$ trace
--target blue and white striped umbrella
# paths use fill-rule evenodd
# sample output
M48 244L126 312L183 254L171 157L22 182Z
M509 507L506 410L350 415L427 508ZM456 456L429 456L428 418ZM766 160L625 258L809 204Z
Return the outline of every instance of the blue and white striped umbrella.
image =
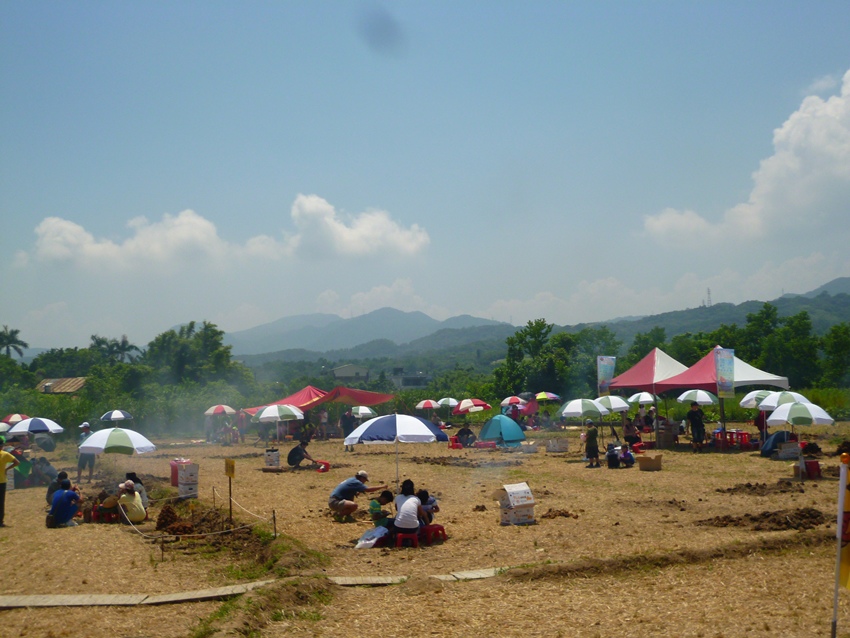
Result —
M376 417L365 422L355 429L344 441L345 446L361 443L368 444L383 444L396 443L396 453L397 485L399 481L398 456L398 443L428 443L438 441L448 442L448 436L431 422L420 417L400 414L393 414Z
M123 410L112 410L108 412L101 416L100 420L109 422L116 421L131 420L133 419L132 415L127 412Z
M60 425L50 419L34 417L23 420L17 423L9 429L7 434L11 436L27 434L46 433L55 434L62 433L64 430Z

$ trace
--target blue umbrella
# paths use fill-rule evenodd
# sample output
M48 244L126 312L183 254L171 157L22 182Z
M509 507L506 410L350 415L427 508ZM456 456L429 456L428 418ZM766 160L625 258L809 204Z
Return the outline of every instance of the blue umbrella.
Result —
M448 442L448 436L430 421L416 416L394 414L376 417L365 422L356 428L344 441L345 446L361 443L368 444L396 444L397 485L399 481L398 456L398 443L426 443L438 441Z
M493 440L497 441L501 444L516 444L526 439L524 432L514 420L504 415L496 415L487 421L481 430L479 440Z

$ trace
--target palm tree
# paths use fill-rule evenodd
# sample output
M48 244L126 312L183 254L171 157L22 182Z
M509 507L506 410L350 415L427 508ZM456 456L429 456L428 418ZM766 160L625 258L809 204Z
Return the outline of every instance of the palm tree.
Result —
M132 352L141 353L141 350L135 345L129 342L127 335L122 335L121 341L115 340L111 340L114 342L113 347L115 357L119 362L123 362L125 359L130 362L132 362L137 358L131 354Z
M0 350L1 352L4 348L6 356L11 358L11 351L14 350L19 357L23 357L23 348L28 348L29 344L19 338L19 334L20 330L16 329L11 329L5 324L2 331L0 331Z

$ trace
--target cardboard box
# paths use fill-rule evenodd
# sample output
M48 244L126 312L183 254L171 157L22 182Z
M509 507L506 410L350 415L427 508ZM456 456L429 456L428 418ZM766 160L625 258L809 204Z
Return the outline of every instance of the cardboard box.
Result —
M659 453L655 454L650 454L646 453L635 457L641 471L660 471L662 468L662 454Z
M530 454L538 452L538 445L535 441L535 443L528 443L521 445L519 449L522 453L526 453Z
M500 502L501 525L518 525L533 524L535 520L533 511L535 503L533 495L526 482L515 484L507 484L493 493L492 497Z
M280 467L280 457L278 449L265 449L265 463L266 467Z
M798 442L793 442L780 443L777 452L777 458L781 460L785 460L798 459L801 453L801 449Z
M197 484L180 484L178 487L178 496L182 498L198 498L199 492Z
M568 452L569 448L569 443L567 438L559 438L557 439L553 439L547 440L546 447L546 452L560 453L564 453Z

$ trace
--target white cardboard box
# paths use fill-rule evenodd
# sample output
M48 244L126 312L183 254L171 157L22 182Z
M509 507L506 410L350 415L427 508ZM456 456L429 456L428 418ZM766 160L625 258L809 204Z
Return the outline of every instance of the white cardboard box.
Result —
M265 467L280 467L280 455L278 449L267 449L265 452Z
M568 439L566 438L559 438L555 439L551 439L547 440L546 447L546 451L555 453L568 452L569 448Z
M178 496L182 498L198 498L199 491L197 483L193 484L180 484L178 487Z
M196 464L187 464L178 466L178 485L183 484L197 484L199 477L199 466Z
M531 524L535 522L534 511L535 502L532 492L526 482L515 484L507 484L493 493L493 498L500 502L501 525L516 525Z

